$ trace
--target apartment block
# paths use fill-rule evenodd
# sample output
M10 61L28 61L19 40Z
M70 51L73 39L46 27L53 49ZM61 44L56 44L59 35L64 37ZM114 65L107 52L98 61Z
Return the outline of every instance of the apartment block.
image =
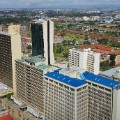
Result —
M99 69L100 66L100 53L96 53L94 52L90 49L86 49L80 50L73 48L74 49L70 49L69 52L69 65L72 66L80 67L80 68L93 73L96 74L100 73L99 72L100 67Z
M66 119L73 120L119 120L119 119L120 109L119 111L120 105L119 103L120 99L120 82L110 79L100 76L94 74L90 72L84 72L81 74L79 74L79 78L77 75L78 78L67 76L66 71L60 69L53 72L48 73L44 75L44 98L45 108L44 112L45 116L45 120L50 120L63 119L68 120Z
M70 77L60 73L59 74L60 70L56 70L56 71L48 73L44 75L44 102L45 108L44 112L45 116L45 120L88 120L88 89L87 82L79 80L80 79Z
M44 112L44 99L43 80L43 74L50 72L51 68L50 66L45 65L45 58L44 58L41 55L37 56L36 56L29 58L18 60L16 60L16 86L17 90L16 95L20 100L31 108L33 108L37 111L38 111L43 114Z
M58 68L60 69L55 70L49 66L44 65L45 59L40 56L34 56L36 57L28 58L29 59L16 60L16 73L17 97L21 99L28 106L41 113L45 120L119 120L120 109L120 82L97 75L94 74L90 72L86 72L82 71L77 73L77 68L68 68L64 69Z
M12 88L13 88L15 94L16 91L15 82L15 60L17 59L21 59L21 37L19 33L19 27L21 26L17 25L6 25L8 26L3 26L1 27L0 36L0 82L2 82Z
M79 77L84 80L88 83L88 91L89 89L88 99L89 103L88 104L88 116L89 120L119 120L119 116L120 112L119 107L120 109L120 102L119 104L120 98L120 82L106 78L96 75L93 74L88 72L85 72Z

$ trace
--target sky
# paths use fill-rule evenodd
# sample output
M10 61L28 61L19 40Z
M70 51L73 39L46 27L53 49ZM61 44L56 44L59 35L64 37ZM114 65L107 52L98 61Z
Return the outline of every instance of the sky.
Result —
M54 7L52 8L57 7L73 7L77 6L75 7L81 6L79 7L96 6L98 7L101 6L99 7L104 6L119 6L120 4L120 0L0 0L0 8L39 8L43 7L41 8L52 7L50 8Z

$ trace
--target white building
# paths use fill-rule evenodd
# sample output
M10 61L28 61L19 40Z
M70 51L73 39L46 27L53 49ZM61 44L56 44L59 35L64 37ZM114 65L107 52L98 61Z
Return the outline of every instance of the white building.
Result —
M84 21L89 21L91 19L89 17L85 16L83 18Z
M53 46L54 32L54 22L50 20L44 20L38 19L40 20L36 20L32 21L31 25L32 39L32 56L33 56L41 55L46 58L46 64L53 64L54 62Z
M31 109L28 109L30 113L36 116L43 116L44 120L119 120L120 109L120 102L119 104L120 98L120 82L113 80L100 76L94 74L89 72L83 72L85 71L77 68L77 67L62 69L61 68L56 70L52 68L52 69L48 66L44 65L44 60L46 59L39 59L43 57L39 56L36 56L28 59L22 60L16 60L16 72L17 97L24 101L24 102ZM78 69L78 73L77 75L77 71Z
M88 115L89 120L118 120L120 119L119 114L120 116L120 82L103 77L96 75L93 74L88 72L85 72L79 77L88 83L89 95L88 99L89 103L88 104L89 108Z
M99 72L100 62L100 54L98 53L93 52L91 49L78 50L74 48L72 49L70 49L69 52L69 65L72 66L80 67L80 68L93 73L96 74L100 73Z
M56 70L56 71L48 73L44 75L44 94L45 112L45 120L88 120L88 91L87 82L80 80L76 78L74 78L61 74L59 70Z
M77 78L71 77L66 75L66 70L64 75L64 70L60 69L59 69L49 73L45 74L44 75L44 104L45 102L44 110L45 120L57 120L55 119L64 120L68 120L66 119L73 120L119 120L119 116L120 112L119 107L120 109L120 102L119 104L120 98L120 94L119 96L120 90L120 82L116 81L103 77L94 74L89 72L85 72L80 75L79 73L79 78Z

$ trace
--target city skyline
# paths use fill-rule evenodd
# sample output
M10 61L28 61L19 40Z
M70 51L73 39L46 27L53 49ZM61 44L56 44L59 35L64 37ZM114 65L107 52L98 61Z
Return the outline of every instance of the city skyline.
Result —
M100 8L104 7L108 8L119 7L120 1L116 0L100 0L102 1L94 0L91 1L87 0L83 0L85 1L80 0L76 0L72 1L73 0L68 0L64 1L64 0L59 1L55 0L45 0L47 1L41 0L18 0L20 1L12 0L1 0L1 3L0 8L58 8L56 7L61 8L96 8L94 7Z

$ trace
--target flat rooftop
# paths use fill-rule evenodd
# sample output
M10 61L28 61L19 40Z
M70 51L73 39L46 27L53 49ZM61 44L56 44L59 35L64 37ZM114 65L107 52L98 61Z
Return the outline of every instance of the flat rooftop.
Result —
M44 58L40 55L32 57L21 59L16 60L23 63L27 62L25 63L35 63L33 64L40 62L44 62L45 60L45 58Z
M0 92L11 89L11 88L4 84L0 82Z
M78 67L74 66L70 66L70 67L63 68L58 72L61 74L65 75L76 78L77 75L78 77L78 74L81 74L87 70L83 69L82 69Z
M11 36L10 35L9 33L0 31L0 34L5 35Z
M105 76L108 77L112 77L113 73L115 73L115 72L120 70L120 66L118 67L116 67L105 71L100 73L100 74Z
M93 73L85 72L84 71L83 76L85 80L89 80L89 81L97 83L107 87L109 87L113 89L115 88L115 86L120 84L120 82L106 78L98 75L94 75Z
M55 80L56 81L61 82L70 86L75 87L79 87L83 85L87 84L87 82L79 79L70 77L59 73L60 68L59 70L55 70L54 72L51 72L43 75L45 76Z
M36 19L31 22L33 23L42 23L46 20L40 19Z
M45 61L45 57L44 59L41 55L37 55L39 56L36 56L24 59L25 62L33 63L44 62Z
M44 70L45 69L51 68L52 67L44 64L40 64L42 65L35 66L36 68Z
M44 58L40 55L32 57L29 58L21 59L16 60L18 61L25 64L34 65L34 67L42 70L49 68L51 68L51 66L45 65L45 58Z

